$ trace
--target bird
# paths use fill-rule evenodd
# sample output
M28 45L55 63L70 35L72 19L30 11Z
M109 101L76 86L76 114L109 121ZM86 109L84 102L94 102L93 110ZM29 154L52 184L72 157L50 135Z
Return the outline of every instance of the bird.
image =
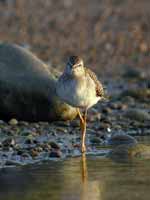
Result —
M57 83L56 84L56 93L59 98L64 102L76 108L80 120L80 124L82 136L81 139L82 139L81 146L81 152L84 153L86 152L85 137L86 137L87 113L88 109L104 98L104 91L102 83L99 81L95 73L90 69L84 66L84 64L83 59L79 56L74 55L69 57L67 63L66 61L66 66L63 72L58 79ZM83 113L81 111L82 109Z

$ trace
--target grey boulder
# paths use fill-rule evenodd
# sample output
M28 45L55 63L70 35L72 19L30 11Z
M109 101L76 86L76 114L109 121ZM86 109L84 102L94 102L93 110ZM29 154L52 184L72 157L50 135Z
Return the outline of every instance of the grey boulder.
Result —
M3 119L8 120L11 118L16 118L20 120L35 121L42 121L65 120L71 120L76 117L77 114L76 109L70 106L59 100L56 94L55 89L57 78L56 79L57 74L52 72L46 64L45 64L30 52L22 47L12 44L1 43L0 46L0 118Z

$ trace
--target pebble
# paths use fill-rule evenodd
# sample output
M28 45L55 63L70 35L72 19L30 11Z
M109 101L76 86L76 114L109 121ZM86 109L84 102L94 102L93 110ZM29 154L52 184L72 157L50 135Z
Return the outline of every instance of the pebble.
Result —
M36 157L40 154L39 153L36 149L32 149L30 152L30 154L32 157Z
M54 158L60 158L62 155L61 151L59 150L55 151L51 151L49 155L49 157Z
M70 122L70 126L73 127L80 127L80 121L78 120L74 120Z
M19 133L23 136L36 135L35 132L32 131L28 129L25 129L23 130Z
M141 79L142 77L142 79L146 77L145 71L144 73L142 70L141 70L137 68L129 66L128 67L127 65L126 70L123 75L126 79L127 78L133 79L133 78L137 79Z
M2 142L2 146L5 147L13 147L15 144L15 140L12 138L8 138L6 139Z
M97 137L92 137L90 140L91 143L94 144L101 144L102 143L102 139Z
M59 145L54 142L50 142L49 145L52 147L50 148L56 149L60 149Z
M17 125L18 123L17 119L13 118L8 122L8 124L14 126L12 125Z
M146 145L140 144L122 144L124 145L119 145L114 148L108 153L108 157L114 159L126 159L130 158L130 159L135 157L146 158L150 158L150 147Z
M141 109L128 109L125 113L125 117L129 118L130 119L139 121L144 122L146 120L150 120L150 114L147 112Z
M112 135L107 141L107 144L110 145L117 146L115 145L130 144L137 144L137 140L133 137L126 134L114 134L116 135Z
M111 114L112 113L112 109L108 107L106 107L102 109L102 112L106 114Z

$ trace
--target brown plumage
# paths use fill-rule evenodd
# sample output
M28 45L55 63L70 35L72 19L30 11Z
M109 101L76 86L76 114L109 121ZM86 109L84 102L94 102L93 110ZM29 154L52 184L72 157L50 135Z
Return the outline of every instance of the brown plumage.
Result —
M85 72L89 75L94 82L95 83L96 95L100 97L104 96L104 92L102 84L101 84L97 78L96 74L91 70L89 68L85 68Z
M84 68L84 63L82 58L78 56L70 56L68 60L66 67L63 73L60 77L57 84L56 88L56 92L58 96L59 96L61 100L77 108L78 114L80 119L80 123L82 134L82 141L81 148L82 152L86 151L85 139L86 131L86 126L87 110L94 105L99 101L103 99L104 94L103 87L101 83L97 78L96 74L91 70L85 67ZM80 111L81 108L84 112L83 117Z

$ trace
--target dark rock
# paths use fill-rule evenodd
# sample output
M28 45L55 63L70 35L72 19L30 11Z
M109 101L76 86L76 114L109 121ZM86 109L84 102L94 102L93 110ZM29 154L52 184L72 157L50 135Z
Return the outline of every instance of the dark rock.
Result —
M15 118L20 120L35 121L41 121L66 120L71 120L76 117L76 109L60 101L56 95L55 90L55 85L57 80L55 74L51 73L51 72L47 65L46 65L27 50L23 48L13 44L0 43L0 93L0 118L8 120L11 118Z
M54 142L50 142L49 145L50 143L51 148L56 149L60 149L59 145Z
M25 141L25 144L37 144L39 142L34 138L36 137L31 136L33 135L28 135Z
M108 155L108 157L112 158L113 159L117 158L120 159L132 158L136 157L145 158L150 158L150 147L142 144L130 144L128 145L120 145L115 147Z
M102 143L102 139L98 137L94 136L96 137L93 136L90 140L91 143L94 144L101 144Z
M23 164L23 163L18 161L12 160L6 160L5 165L8 166L22 166Z
M137 140L133 137L125 134L115 134L117 135L112 135L108 140L108 142L107 140L108 145L117 146L117 145L130 144L137 144Z
M31 149L30 154L32 157L37 157L39 154L39 152L35 149Z
M15 144L15 140L12 138L9 138L5 139L2 143L3 147L13 147Z
M142 122L148 120L146 121L150 120L150 114L147 112L141 109L128 109L125 113L125 117L126 117L130 119L140 121Z
M107 107L103 108L102 112L107 114L111 114L112 113L112 109Z
M139 89L136 88L134 89L129 89L124 91L120 94L120 98L122 98L122 99L128 96L135 98L137 100L141 100L139 101L144 100L150 98L150 89L148 88L137 88Z
M61 151L59 150L55 151L51 151L49 155L49 157L54 158L60 158L62 155Z
M52 148L50 144L44 143L46 144L42 144L41 146L44 151L49 152L51 149Z
M146 73L140 69L130 66L127 66L125 71L123 75L125 78L134 79L144 79L146 77Z

